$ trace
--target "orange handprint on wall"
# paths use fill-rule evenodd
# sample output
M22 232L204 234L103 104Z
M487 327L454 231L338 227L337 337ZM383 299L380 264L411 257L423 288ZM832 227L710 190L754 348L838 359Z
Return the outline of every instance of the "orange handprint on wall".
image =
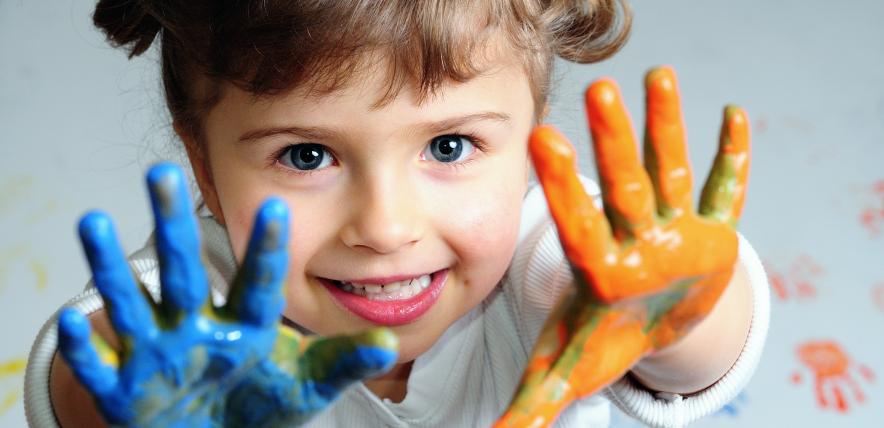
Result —
M814 259L806 254L802 254L793 260L787 271L781 271L775 268L768 262L764 263L767 272L772 290L780 301L785 301L791 298L803 299L806 298L812 298L816 296L817 288L815 284L819 277L825 275L825 269Z
M824 409L832 408L844 414L849 410L848 399L845 393L850 392L857 403L863 403L866 399L865 395L851 373L851 371L857 371L863 379L869 382L873 382L875 377L874 372L868 366L852 364L849 357L840 345L830 340L819 340L806 342L798 346L796 351L799 361L813 372L813 379L816 398L819 406ZM801 374L797 372L792 375L792 382L799 385L802 380Z

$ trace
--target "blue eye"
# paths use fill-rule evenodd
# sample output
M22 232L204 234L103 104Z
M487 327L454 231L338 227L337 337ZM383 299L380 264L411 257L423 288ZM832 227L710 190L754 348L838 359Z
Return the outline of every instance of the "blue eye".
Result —
M448 163L454 162L462 160L470 155L477 149L469 137L462 135L450 134L436 137L432 139L422 155L422 159L428 159L431 157L439 162Z
M333 157L323 145L312 143L304 143L290 146L282 154L280 161L285 165L298 170L313 170L325 168L331 165L333 161Z

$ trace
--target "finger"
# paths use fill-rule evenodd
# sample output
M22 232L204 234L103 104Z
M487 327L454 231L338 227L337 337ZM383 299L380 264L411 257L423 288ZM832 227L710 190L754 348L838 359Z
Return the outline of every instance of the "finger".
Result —
M117 370L110 364L115 364L116 356L107 344L99 347L104 350L103 357L108 362L103 362L93 343L104 343L99 336L91 336L89 322L80 312L72 308L66 308L61 311L58 319L59 349L62 356L74 373L77 378L89 392L98 398L106 396L114 391L118 382Z
M621 99L619 89L614 81L609 79L602 79L593 83L585 93L588 119L592 136L596 163L599 174L606 214L612 225L614 236L619 240L634 236L640 231L652 226L654 219L654 199L649 178L639 160L636 139L629 116Z
M93 275L93 282L104 300L113 329L123 338L124 353L128 352L133 342L125 338L138 338L153 334L157 327L148 295L135 281L130 268L118 241L111 219L105 213L94 211L81 218L78 229L81 242Z
M666 66L652 69L645 78L646 92L646 121L644 151L645 157L645 164L655 191L658 213L661 217L670 218L692 210L692 175L686 148L686 134L675 73L671 67Z
M231 290L231 295L227 305L227 311L241 321L261 326L278 323L284 303L283 286L288 260L288 228L289 222L288 209L283 201L277 198L270 198L262 204L257 213L244 262Z
M398 355L398 340L391 330L384 328L377 328L351 336L339 336L314 340L306 349L303 356L307 370L302 380L309 380L315 387L315 392L322 397L330 400L336 397L352 383L387 372L396 362Z
M162 313L171 321L178 320L181 315L193 313L207 303L208 291L208 283L207 276L201 261L201 251L196 222L192 205L186 186L186 181L183 173L179 167L170 163L161 163L152 167L147 174L147 182L156 223L156 239L159 262L162 298L161 307Z
M750 162L750 131L748 117L744 110L736 106L727 106L724 111L724 117L720 136L719 149L712 169L703 188L698 212L704 216L736 226L742 211L747 187Z
M564 136L551 126L542 125L535 128L530 137L529 148L538 178L543 188L551 214L557 226L560 240L568 259L577 267L585 270L606 254L609 246L613 243L609 224L595 205L592 199L585 191L577 173L574 149Z

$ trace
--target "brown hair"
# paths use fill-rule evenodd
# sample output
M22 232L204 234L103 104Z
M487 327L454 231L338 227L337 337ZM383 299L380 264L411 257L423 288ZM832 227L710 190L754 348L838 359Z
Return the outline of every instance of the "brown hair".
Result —
M224 2L208 0L99 0L93 16L94 24L105 32L111 44L128 47L130 58L145 53L159 33L165 98L174 122L197 141L202 141L202 117L220 98L220 83L230 83L257 96L271 96L302 87L315 96L341 88L361 67L370 66L365 54L380 52L389 67L390 87L379 105L390 99L406 84L414 85L421 99L447 81L464 82L481 72L475 53L492 37L503 36L511 51L522 55L537 107L547 100L552 60L556 54L567 60L582 63L601 61L617 51L627 41L632 15L624 0L275 0Z

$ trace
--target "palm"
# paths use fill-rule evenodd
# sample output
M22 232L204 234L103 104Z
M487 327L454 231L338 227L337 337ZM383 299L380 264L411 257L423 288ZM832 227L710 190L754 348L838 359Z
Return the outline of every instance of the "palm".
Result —
M531 136L531 154L577 284L574 295L566 296L550 315L542 331L512 405L498 425L548 425L572 400L592 394L619 378L643 356L676 342L708 314L729 282L737 254L737 237L734 228L742 208L748 172L749 138L745 112L732 106L726 109L718 156L702 194L698 212L693 209L691 176L674 73L669 67L652 70L647 77L647 117L644 167L635 149L637 141L613 80L599 80L586 91L586 102L604 203L603 213L584 192L575 172L573 147L552 127L538 127Z
M116 239L109 217L94 212L81 219L80 232L96 285L103 298L113 327L123 344L120 353L113 350L97 336L90 337L88 321L76 310L64 309L59 318L60 351L80 381L93 396L101 413L109 423L133 426L157 426L260 425L303 422L329 405L345 387L353 382L384 371L396 360L397 341L388 330L380 329L354 336L333 338L305 338L278 322L284 302L282 288L287 262L288 211L283 203L272 198L261 207L257 214L245 260L236 277L226 305L215 308L208 300L208 279L200 259L200 244L182 173L172 165L155 166L147 177L156 221L162 300L156 305L134 279Z

